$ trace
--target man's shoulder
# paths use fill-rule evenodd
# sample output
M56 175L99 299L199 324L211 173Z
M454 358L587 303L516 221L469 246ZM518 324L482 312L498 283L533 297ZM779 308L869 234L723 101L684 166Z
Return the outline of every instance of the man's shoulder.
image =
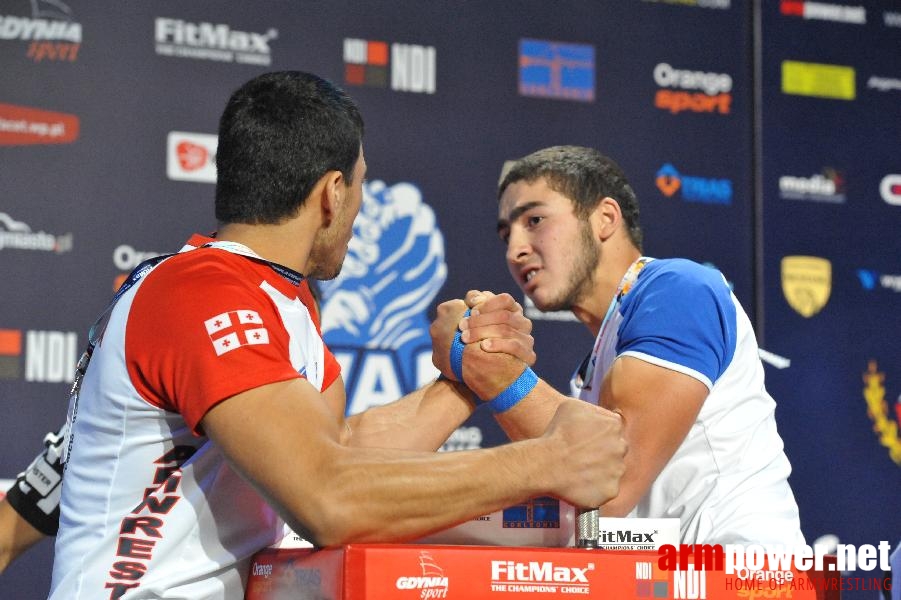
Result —
M724 293L728 293L728 287L722 274L716 269L685 258L667 258L665 259L656 259L649 262L639 274L636 288L646 290L651 289L672 288L688 292L705 288L713 289Z
M210 286L232 286L239 285L257 287L260 283L255 276L250 276L257 270L253 268L252 262L238 255L209 248L198 248L176 254L161 262L147 277L148 287L174 286L181 290L199 286L206 288Z

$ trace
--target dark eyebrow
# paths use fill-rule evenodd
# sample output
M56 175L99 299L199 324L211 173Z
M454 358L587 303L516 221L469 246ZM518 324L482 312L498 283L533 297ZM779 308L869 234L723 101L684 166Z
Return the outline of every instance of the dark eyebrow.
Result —
M497 223L497 230L498 232L509 227L509 223L514 221L524 213L536 207L545 205L540 201L531 201L533 202L528 202L517 207L512 210L509 216L509 220L499 219Z

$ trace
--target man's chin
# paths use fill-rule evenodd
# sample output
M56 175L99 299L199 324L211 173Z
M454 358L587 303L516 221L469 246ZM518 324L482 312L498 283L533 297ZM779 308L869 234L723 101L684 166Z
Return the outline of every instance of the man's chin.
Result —
M541 297L527 294L527 295L532 302L536 309L542 312L554 312L567 309L568 307L564 306L558 301L553 301L546 299L542 299Z

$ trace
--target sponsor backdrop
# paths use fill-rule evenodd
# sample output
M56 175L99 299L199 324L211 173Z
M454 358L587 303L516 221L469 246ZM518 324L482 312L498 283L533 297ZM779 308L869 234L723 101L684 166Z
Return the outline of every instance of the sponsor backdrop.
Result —
M391 400L433 376L427 329L436 303L478 287L520 294L505 268L502 244L494 234L496 184L503 162L542 147L565 143L595 146L617 159L629 175L642 203L647 255L688 257L721 269L754 319L767 355L768 384L779 405L777 417L794 469L793 480L808 541L828 533L857 545L901 537L898 499L901 494L901 348L897 319L901 298L901 165L897 153L901 127L901 7L889 3L713 0L641 0L545 2L520 0L500 7L490 1L456 2L159 2L122 8L111 1L1 0L0 7L0 271L0 478L13 478L39 451L43 435L63 422L69 380L91 324L126 273L144 258L178 248L192 232L211 232L217 119L229 94L243 82L269 69L309 69L345 87L365 112L369 182L346 267L338 280L321 284L324 332L343 364L352 412ZM586 330L565 315L530 313L534 319L539 372L561 390L592 340ZM2 576L3 596L40 599L48 587L53 545L46 541ZM497 444L504 436L487 415L477 413L445 446L448 451Z

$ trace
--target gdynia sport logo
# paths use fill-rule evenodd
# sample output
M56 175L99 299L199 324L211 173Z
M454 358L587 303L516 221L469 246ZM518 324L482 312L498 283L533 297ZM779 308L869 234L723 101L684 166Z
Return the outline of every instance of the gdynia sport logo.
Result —
M726 544L664 545L659 548L657 568L661 571L674 571L674 598L707 598L706 571L723 571L726 576L724 582L727 591L771 592L777 590L880 590L890 585L881 575L890 570L891 543L882 540L877 545L865 545L838 544L833 554L828 551L833 547L800 545L793 547ZM876 571L877 575L871 578L845 576L846 572Z

